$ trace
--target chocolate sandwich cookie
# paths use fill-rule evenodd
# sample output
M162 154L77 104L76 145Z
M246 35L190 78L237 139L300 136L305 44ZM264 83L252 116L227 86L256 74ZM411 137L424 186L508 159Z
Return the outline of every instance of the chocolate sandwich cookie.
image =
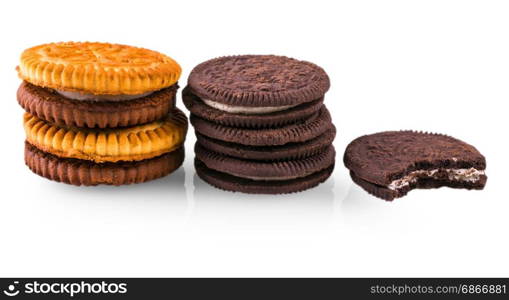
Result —
M390 131L359 137L349 144L345 152L344 159L345 166L349 169L352 179L367 191L375 196L387 200L392 200L405 195L411 190L417 188L436 188L444 186L456 188L475 189L483 189L488 178L485 173L486 163L485 157L474 147L462 141L446 135L409 131Z
M314 64L282 56L268 55L243 55L239 56L229 56L213 59L200 64L193 69L188 80L188 84L191 88L193 93L199 97L210 106L232 113L259 114L285 110L291 107L321 98L330 87L329 78L323 69Z
M322 105L321 109L316 113L307 119L303 121L276 128L258 129L253 129L233 127L226 126L214 123L198 117L192 114L190 120L194 127L195 131L208 137L227 142L253 146L273 146L282 145L290 143L306 142L319 136L331 128L331 117L326 107Z
M258 181L232 176L226 173L219 172L209 168L199 160L195 158L195 167L197 174L201 179L215 187L227 191L240 192L254 194L285 194L303 191L314 187L327 180L333 172L334 165L305 177L290 180L276 181Z
M203 180L221 189L250 193L278 194L296 192L313 187L326 180L330 175L334 167L335 152L332 145L336 132L328 110L324 105L324 96L330 86L329 78L323 69L314 64L282 56L268 55L242 55L216 58L203 63L194 68L190 74L187 87L183 91L183 101L191 113L190 120L197 136L195 165L197 173Z
M329 177L333 169L335 156L335 151L332 145L322 152L313 156L304 159L276 162L267 162L243 160L226 156L209 150L197 143L195 147L196 158L195 163L198 175L204 180L215 186L226 190L253 193L278 194L295 192L303 190L319 184Z
M279 146L252 146L235 143L226 142L208 137L196 132L196 136L198 143L204 147L217 153L221 153L230 156L243 159L267 161L285 160L305 158L314 155L323 151L332 144L336 134L336 129L332 124L331 128L326 131L317 137L305 142L299 143L289 143Z
M175 84L167 88L151 93L147 96L135 99L117 101L109 100L77 100L68 98L52 89L35 86L27 82L22 82L17 93L17 99L19 104L28 112L42 119L62 125L93 128L105 128L131 126L147 123L157 120L167 115L169 111L175 107L175 98L178 86Z
M167 175L180 167L184 159L184 148L182 147L154 158L138 161L127 161L112 163L97 163L90 161L68 158L62 158L39 150L26 141L25 146L25 161L27 166L36 174L54 181L76 185L78 186L83 185L88 186L101 184L116 185L123 185L127 184L140 183Z
M277 127L285 125L308 118L319 110L323 103L323 96L318 99L280 111L270 112L266 113L248 114L240 112L234 113L215 108L207 104L192 92L189 86L182 91L182 97L184 103L191 113L199 117L222 125L234 127L259 128Z

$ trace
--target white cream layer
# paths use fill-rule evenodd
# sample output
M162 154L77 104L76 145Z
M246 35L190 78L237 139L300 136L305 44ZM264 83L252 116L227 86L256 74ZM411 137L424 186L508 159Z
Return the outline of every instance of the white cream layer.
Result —
M57 93L69 99L76 100L100 101L123 101L132 100L147 96L154 92L148 92L140 94L129 95L125 94L115 95L99 95L77 92L73 92L60 90L56 90Z
M251 107L237 106L221 103L208 99L202 99L203 102L209 106L219 110L224 111L229 113L246 114L266 114L281 111L297 106L298 104L295 105L277 106Z
M475 182L479 180L481 176L485 175L485 170L478 170L474 168L470 168L468 169L443 169L421 170L417 170L410 173L404 177L400 179L395 180L388 185L388 188L392 190L397 190L416 182L420 178L433 178L439 171L443 171L447 172L448 178L449 180L467 182Z

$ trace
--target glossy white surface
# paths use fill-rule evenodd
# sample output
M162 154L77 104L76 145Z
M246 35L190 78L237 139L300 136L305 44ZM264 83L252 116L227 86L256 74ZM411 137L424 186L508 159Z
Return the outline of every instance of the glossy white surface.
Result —
M503 1L442 1L316 1L268 2L249 6L249 13L234 14L247 8L239 3L221 1L154 3L150 1L125 3L119 15L117 4L101 1L79 6L80 18L72 2L49 3L44 1L2 2L0 12L3 45L0 49L1 166L0 233L0 276L509 276L507 231L509 227L507 112L509 72L508 3ZM168 177L145 184L120 187L77 187L51 182L32 174L23 164L22 110L14 100L19 82L14 69L22 49L42 43L67 40L108 41L136 45L160 51L176 59L184 69L180 84L182 88L192 67L209 58L230 54L275 53L312 61L324 67L331 77L332 87L325 99L338 129L335 145L338 153L337 166L332 178L318 188L297 194L278 196L253 196L224 192L210 187L196 177L192 164L193 130L188 134L186 167ZM349 141L363 134L398 129L412 129L446 133L475 145L488 159L488 183L484 192L447 189L413 191L406 197L390 203L372 197L353 183L342 163L342 154ZM179 91L178 106L183 109Z

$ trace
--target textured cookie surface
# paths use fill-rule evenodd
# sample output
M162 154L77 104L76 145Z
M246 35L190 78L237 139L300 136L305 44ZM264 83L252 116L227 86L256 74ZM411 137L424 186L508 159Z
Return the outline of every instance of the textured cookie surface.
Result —
M195 158L195 168L198 176L206 182L217 188L229 191L256 194L282 194L298 192L314 187L325 181L331 175L334 168L334 165L305 177L290 180L270 181L264 181L252 180L229 175L209 168L202 162Z
M283 145L289 143L305 142L317 137L332 127L330 114L323 104L322 108L316 113L304 121L276 128L260 129L251 129L225 126L214 123L192 115L190 119L195 131L201 134L218 140L245 145L258 146L262 146Z
M478 170L484 170L486 166L485 158L477 149L470 145L457 139L445 135L408 131L390 131L359 137L349 144L345 152L344 159L345 166L355 173L357 177L375 184L383 186L389 185L393 180L398 179L415 170L428 170L438 168L461 169L474 168Z
M28 167L35 173L41 176L56 181L76 185L83 185L87 186L100 184L117 185L121 185L139 183L158 178L169 174L181 166L184 159L184 151L183 147L179 148L172 152L150 159L132 162L100 163L76 159L62 158L39 150L27 142L25 145L25 161Z
M271 180L287 180L306 176L324 169L334 164L335 154L334 146L330 146L322 152L307 158L287 161L271 162L256 161L244 160L223 155L209 150L197 143L195 149L196 158L205 164L208 168L235 176L249 179L266 181Z
M77 127L100 128L132 126L151 122L163 118L169 111L175 107L175 97L177 89L177 85L166 88L139 99L124 101L112 101L74 100L66 98L55 92L49 89L36 86L24 81L20 86L17 93L17 99L19 104L29 113L47 121L61 125L73 126Z
M203 99L207 99L227 104L250 107L279 106L299 104L312 101L321 98L330 87L329 78L323 69L314 64L282 56L266 55L244 55L240 56L230 56L213 59L200 64L194 68L189 77L188 82L194 93Z
M124 127L113 129L104 129L98 130L61 126L49 123L28 113L24 114L24 125L28 142L40 149L60 157L82 159L97 162L108 162L141 160L155 157L179 148L184 142L187 130L187 118L180 110L175 109L164 119L143 125L128 127Z
M308 141L300 143L290 143L280 146L248 146L235 143L225 142L207 137L196 132L196 136L198 141L202 146L215 152L242 159L269 161L276 160L286 160L303 158L315 155L323 151L332 144L336 133L336 129L333 125L330 129L317 137Z
M121 94L139 94L168 87L176 83L181 73L181 68L174 60L167 56L151 50L118 44L83 42L62 42L39 45L25 50L21 55L18 73L21 78L35 85L61 90L98 94L116 95Z
M222 111L207 105L197 96L192 93L189 87L186 87L182 93L183 102L190 111L195 115L201 118L227 126L253 128L260 128L277 127L308 118L319 110L323 103L323 97L316 100L299 105L291 108L276 112L263 114L252 114L230 113Z
M452 181L445 178L422 178L419 180L411 183L403 188L396 190L389 189L385 186L378 185L364 180L356 176L351 170L350 175L353 181L369 193L376 197L389 201L391 201L397 198L405 196L410 191L417 188L420 189L428 189L444 187L467 189L483 189L486 183L487 177L481 177L479 181L475 182L466 182Z

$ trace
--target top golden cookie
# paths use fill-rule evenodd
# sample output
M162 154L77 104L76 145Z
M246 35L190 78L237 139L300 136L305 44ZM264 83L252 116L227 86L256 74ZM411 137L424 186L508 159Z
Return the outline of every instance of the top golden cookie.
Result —
M40 45L27 49L22 53L18 69L18 73L21 78L35 85L61 90L97 94L117 95L122 94L130 95L139 94L161 89L175 84L181 75L181 67L174 60L167 56L151 50L118 44L83 42L61 42Z

